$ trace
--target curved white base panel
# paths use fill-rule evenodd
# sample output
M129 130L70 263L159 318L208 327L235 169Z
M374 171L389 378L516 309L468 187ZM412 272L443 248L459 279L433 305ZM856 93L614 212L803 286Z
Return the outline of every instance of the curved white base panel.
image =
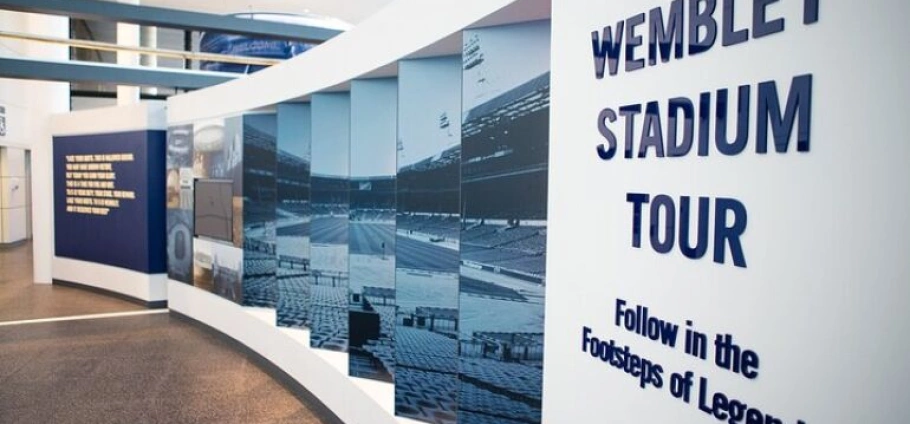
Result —
M147 274L118 267L54 256L52 263L52 279L65 281L99 289L119 294L148 303L164 302L168 300L167 295L167 274Z
M169 280L167 286L170 309L201 322L243 344L274 364L307 389L347 424L390 424L419 423L413 420L394 416L394 388L392 384L348 377L348 354L310 348L310 331L303 329L280 328L275 326L276 319L275 310L260 308L243 307L210 293L180 282Z

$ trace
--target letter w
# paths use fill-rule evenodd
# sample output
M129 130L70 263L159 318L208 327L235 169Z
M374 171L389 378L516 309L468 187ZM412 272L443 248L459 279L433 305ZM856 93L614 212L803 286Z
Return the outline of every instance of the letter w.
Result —
M675 324L666 321L661 323L662 324L661 333L661 343L674 349L676 343L678 332L679 326Z
M619 59L623 37L624 21L617 22L615 37L610 26L604 27L602 38L598 31L592 31L591 36L596 78L601 80L604 76L604 71L605 63L609 62L609 74L612 76L617 74Z

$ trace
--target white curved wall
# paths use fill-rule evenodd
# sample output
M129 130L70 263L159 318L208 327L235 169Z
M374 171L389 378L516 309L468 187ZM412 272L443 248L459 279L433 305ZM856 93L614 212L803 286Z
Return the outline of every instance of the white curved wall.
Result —
M392 76L398 73L396 63L399 59L421 56L460 54L461 48L460 30L475 25L503 24L549 18L550 0L398 0L358 26L295 58L247 77L202 90L169 98L168 103L168 123L172 125L192 122L199 119L230 115L295 99L300 99L319 91L343 90L351 80L362 77Z
M397 76L397 62L402 59L462 54L461 32L464 28L507 24L550 18L550 0L398 0L355 28L300 56L252 75L217 86L170 98L168 102L168 124L172 126L218 117L234 115L292 100L305 100L316 92L347 91L355 78ZM346 423L417 423L412 420L394 416L394 390L391 384L348 377L347 354L309 349L309 331L275 327L274 311L240 307L202 290L171 280L168 295L170 308L205 323L248 346L271 361L301 383Z

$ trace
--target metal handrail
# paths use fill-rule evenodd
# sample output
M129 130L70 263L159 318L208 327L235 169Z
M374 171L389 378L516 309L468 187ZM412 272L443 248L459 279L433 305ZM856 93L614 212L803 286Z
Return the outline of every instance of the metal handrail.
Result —
M247 57L209 53L201 53L176 50L123 45L95 41L72 39L66 39L14 32L0 31L0 38L4 38L39 42L65 45L75 48L94 50L118 52L123 51L163 57L168 57L182 59L243 64L250 65L259 65L270 66L281 62L283 60L265 58Z

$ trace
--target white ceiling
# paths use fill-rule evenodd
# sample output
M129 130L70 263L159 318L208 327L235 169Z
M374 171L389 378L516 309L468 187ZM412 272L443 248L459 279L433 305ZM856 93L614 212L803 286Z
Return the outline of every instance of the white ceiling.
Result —
M142 5L162 7L218 14L253 12L287 13L294 14L311 13L339 19L355 25L374 13L393 0L139 0Z

